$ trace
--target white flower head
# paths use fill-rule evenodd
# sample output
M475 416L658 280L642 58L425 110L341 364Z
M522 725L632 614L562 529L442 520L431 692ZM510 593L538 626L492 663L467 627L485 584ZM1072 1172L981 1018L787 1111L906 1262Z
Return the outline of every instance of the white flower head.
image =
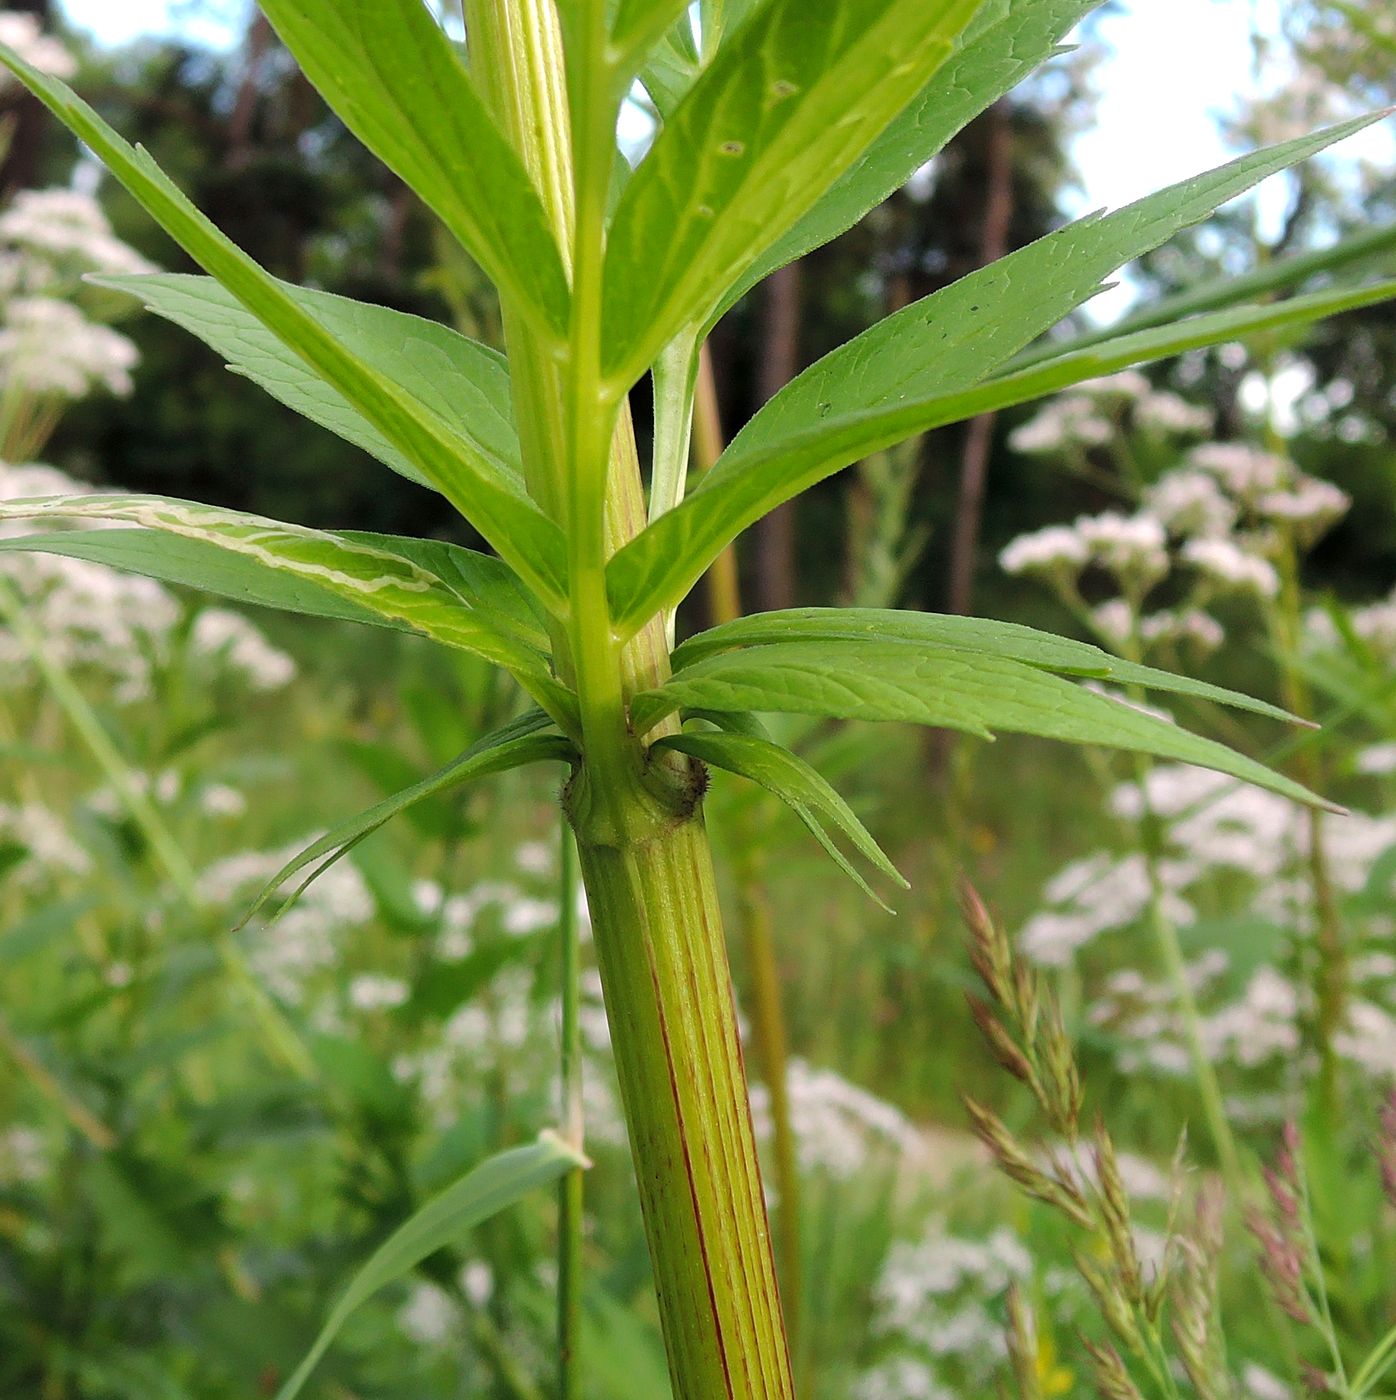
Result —
M1255 513L1266 519L1291 525L1305 544L1311 544L1347 513L1352 503L1347 493L1331 483L1308 475L1300 475L1288 488L1264 493L1254 503Z
M1211 432L1214 420L1212 412L1207 408L1190 403L1179 395L1164 390L1149 393L1137 400L1134 407L1133 422L1138 429L1155 437L1193 437Z
M296 666L291 657L273 646L253 623L240 613L225 608L208 608L197 614L192 633L192 647L195 654L217 662L242 678L256 691L272 691L284 688L296 676Z
M1196 608L1179 611L1175 610L1159 611L1144 618L1140 625L1141 637L1148 644L1172 644L1185 643L1204 653L1209 653L1218 649L1225 641L1225 633L1220 623L1208 613Z
M1054 581L1073 581L1089 560L1089 551L1084 541L1076 531L1067 526L1051 526L1016 538L1000 552L999 561L1002 570L1011 575L1036 575Z
M1143 504L1146 511L1158 519L1172 535L1181 537L1200 536L1213 537L1227 535L1236 524L1237 508L1223 491L1213 475L1198 470L1179 469L1166 474L1145 491Z
M1194 468L1212 474L1235 497L1248 500L1264 492L1277 490L1291 477L1292 469L1284 458L1245 443L1206 443L1195 448L1188 454L1188 464Z
M1165 576L1169 569L1166 532L1160 521L1148 514L1125 516L1116 512L1106 512L1098 515L1078 517L1075 529L1085 544L1092 561L1109 571L1129 592L1146 590Z
M0 372L9 383L34 394L79 399L99 388L118 396L128 395L134 386L131 374L139 358L134 343L110 328L91 322L73 303L48 296L17 297L7 305L0 329Z
M1111 440L1115 431L1111 422L1100 414L1096 402L1086 394L1073 394L1052 400L1034 417L1014 430L1009 436L1008 443L1013 450L1029 455L1058 455L1073 446L1088 448L1102 446Z
M1235 591L1252 593L1263 599L1275 598L1280 590L1280 579L1273 565L1268 561L1248 551L1231 539L1193 538L1184 545L1181 557L1213 583Z
M42 32L37 15L18 11L0 11L0 43L16 52L22 60L40 71L62 79L72 78L76 72L76 62L72 55L60 41ZM6 69L0 76L0 90L13 86L17 81Z

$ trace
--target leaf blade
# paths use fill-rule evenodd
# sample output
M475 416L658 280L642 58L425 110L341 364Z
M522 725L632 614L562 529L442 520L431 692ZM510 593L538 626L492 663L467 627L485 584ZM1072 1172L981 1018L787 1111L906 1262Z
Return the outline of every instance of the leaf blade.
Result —
M349 1315L363 1302L459 1236L534 1191L589 1162L554 1133L544 1133L536 1143L496 1154L429 1201L375 1251L350 1281L300 1365L279 1391L276 1400L293 1400L336 1337Z
M432 774L345 820L291 858L260 890L236 927L242 928L261 911L283 885L311 865L316 867L277 910L276 918L287 911L313 881L367 837L412 806L479 779L512 770L523 765L547 760L574 761L577 750L563 736L541 733L552 721L541 711L535 711L482 737L456 758Z
M676 709L783 711L839 718L907 722L951 728L989 739L993 729L1117 748L1212 768L1304 803L1326 805L1303 787L1232 750L1062 678L1006 658L951 649L867 643L793 643L713 656L679 673L661 687L633 697L632 722L641 734Z
M1076 350L958 391L940 394L871 414L835 433L813 430L776 453L759 455L717 482L710 472L681 505L656 521L615 555L608 567L608 585L617 629L630 636L657 610L676 605L730 540L771 508L871 452L880 450L915 434L1038 399L1078 383L1197 348L1244 339L1250 334L1305 325L1329 316L1396 298L1395 280L1369 287L1314 293L1277 303L1219 311ZM777 460L790 474L778 486L772 475Z
M724 297L719 316L773 271L832 241L905 184L915 172L939 153L960 130L1054 55L1068 32L1103 0L1011 0L996 17L987 5L963 34L953 54L897 118L827 192Z
M481 467L516 488L522 485L519 445L513 421L508 373L503 357L449 328L416 316L281 282L283 291L360 359L402 387L451 429L459 444L480 459ZM147 309L197 336L224 358L231 370L253 381L292 410L366 451L408 479L431 487L429 479L340 393L214 279L184 273L92 278L88 280L138 298Z
M756 614L714 627L680 644L672 658L676 673L708 657L734 648L802 642L893 642L915 646L942 646L995 655L1052 672L1112 681L1211 701L1290 723L1303 723L1297 717L1272 704L1235 691L1119 658L1092 644L1058 636L1018 624L973 617L886 609L808 608Z
M570 295L563 264L539 195L513 148L493 122L456 49L419 0L263 0L262 9L313 85L361 142L405 180L447 226L506 295L557 338L565 336Z
M354 542L344 537L247 514L163 497L95 494L0 503L0 520L92 520L134 524L149 530L217 547L330 593L439 642L471 652L506 669L565 729L576 728L575 699L548 671L545 657L501 628L421 564L405 554Z
M686 330L701 328L732 283L768 243L811 206L913 96L950 52L952 42L981 0L849 0L811 8L804 0L771 0L724 45L667 122L627 187L613 221L607 249L603 314L606 376L619 383L633 382L664 346ZM846 100L850 90L860 94L855 107Z
M905 889L910 886L845 800L817 770L789 749L758 736L728 732L686 732L659 739L653 748L683 753L711 766L721 768L759 784L786 803L835 862L870 898L892 913L830 837L821 815L834 825L878 871Z

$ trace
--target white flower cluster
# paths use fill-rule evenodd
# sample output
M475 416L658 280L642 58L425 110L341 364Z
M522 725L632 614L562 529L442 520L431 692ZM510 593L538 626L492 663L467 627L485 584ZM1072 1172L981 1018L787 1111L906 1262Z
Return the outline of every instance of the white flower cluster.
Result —
M294 1007L307 1002L307 984L315 975L337 965L340 941L345 931L364 924L374 915L374 901L360 873L351 861L341 860L329 867L273 925L257 925L248 959L253 972L276 997ZM236 854L207 867L200 879L200 894L210 906L237 913L294 856L313 840L313 836L280 849Z
M1246 882L1249 913L1273 926L1273 959L1310 935L1312 899L1307 872L1308 817L1288 800L1211 772L1177 764L1153 768L1144 787L1128 783L1115 789L1110 806L1117 815L1134 822L1150 811L1163 823L1167 850L1158 867L1166 915L1178 928L1190 927L1224 880ZM1226 951L1215 947L1193 959L1187 974L1201 1013L1201 1035L1208 1058L1244 1071L1280 1066L1299 1051L1306 999L1277 961L1265 961L1238 976ZM1019 938L1026 954L1045 966L1065 966L1103 935L1138 930L1149 906L1150 882L1142 855L1100 852L1065 866L1043 889L1043 907L1024 924ZM1190 1072L1185 1030L1170 982L1129 967L1105 975L1088 1010L1092 1023L1112 1036L1121 1070L1180 1075ZM1339 1049L1348 1058L1374 1075L1396 1072L1396 957L1385 948L1396 928L1377 919L1367 926L1369 953L1352 964L1358 992ZM1396 816L1355 814L1325 822L1325 848L1332 885L1340 897L1366 890L1379 861L1396 847Z
M0 371L9 392L21 390L37 396L50 395L77 400L98 389L123 397L134 388L131 374L139 357L132 341L103 325L90 321L74 303L46 296L26 296L12 299L4 309L4 321L0 328Z
M38 1181L44 1178L50 1169L50 1154L42 1134L33 1127L23 1124L15 1124L0 1132L0 1186L13 1186Z
M1184 468L1169 472L1147 489L1144 495L1144 507L1174 536L1185 538L1196 536L1214 537L1228 535L1237 521L1238 509L1233 499L1225 493L1214 474Z
M1280 587L1280 579L1275 567L1268 560L1247 551L1230 539L1198 537L1188 540L1180 553L1183 561L1193 566L1213 584L1225 589L1250 593L1264 599L1277 597Z
M1023 454L1069 456L1078 451L1106 446L1123 430L1131 428L1152 438L1194 437L1208 433L1214 424L1211 412L1171 392L1156 390L1142 373L1128 369L1115 375L1081 382L1071 392L1048 401L1035 416L1015 429L1008 438L1010 447Z
M51 656L65 667L95 670L111 678L118 703L131 703L148 697L156 670L170 661L173 636L184 612L179 603L163 586L151 580L91 562L54 555L19 551L0 554L0 572L19 593ZM207 609L196 616L191 647L211 678L219 675L256 690L276 690L289 682L297 671L291 658L271 645L248 618L226 609ZM14 467L0 462L0 500L25 500L39 496L85 494L91 488L42 463ZM0 662L6 687L32 683L33 675L29 656L16 637L0 629ZM0 522L0 539L34 533L30 524L23 521ZM102 528L86 521L80 528Z
M1380 657L1396 664L1396 588L1389 596L1379 601L1349 611L1347 620L1356 636L1378 653ZM1343 645L1343 641L1329 614L1321 609L1313 609L1305 618L1306 641L1313 650L1339 650Z
M270 644L262 632L241 613L222 608L209 608L197 613L191 638L194 655L215 661L220 669L239 677L254 690L266 692L282 689L295 678L297 668L291 657Z
M91 860L86 851L76 842L59 816L47 807L33 802L19 805L0 804L0 836L5 843L21 849L26 853L10 873L10 878L25 884L41 883L67 875L85 875L91 870Z
M508 944L553 932L560 912L556 899L532 892L529 883L548 878L555 866L550 846L532 841L523 843L514 854L516 879L489 878L460 893L449 894L433 882L421 882L414 892L419 909L438 923L434 954L444 963L457 962L484 948L506 946L503 964L484 988L449 1016L438 1032L394 1057L391 1068L398 1081L414 1084L433 1120L444 1127L458 1119L462 1103L485 1074L500 1075L512 1099L544 1099L558 1113L557 1038L562 1009L557 999L537 996L534 962L521 945L518 958L506 956ZM583 1105L588 1141L593 1144L620 1145L627 1139L610 1052L610 1036L598 973L585 972L578 1016L584 1051ZM585 900L579 889L577 914L583 938L589 930Z
M1145 591L1168 572L1165 530L1157 520L1145 514L1126 516L1113 511L1098 516L1080 516L1073 527L1053 526L1016 538L1000 553L1000 564L1010 575L1034 574L1053 582L1074 580L1084 568L1093 564L1110 572L1121 586L1135 592Z
M1221 594L1244 595L1264 604L1280 595L1281 579L1272 557L1286 536L1307 549L1349 509L1351 500L1337 486L1300 472L1287 459L1245 443L1200 444L1183 453L1181 463L1145 488L1135 515L1113 511L1078 518L1072 526L1053 525L1014 539L1000 552L999 565L1010 575L1035 577L1050 585L1107 648L1126 654L1142 649L1186 646L1205 655L1224 643L1224 629L1206 608ZM1087 405L1133 404L1136 411L1156 397L1142 376L1127 374L1081 386L1085 393L1059 402L1019 431L1030 442L1049 443L1049 428L1077 420ZM1145 610L1153 589L1181 568L1188 586L1180 605L1151 613ZM1164 437L1209 425L1183 411L1190 406L1182 400L1153 419ZM1116 593L1087 609L1079 584L1088 568L1112 579ZM1110 441L1126 431L1125 422L1112 419Z
M72 78L76 71L75 59L62 43L42 31L37 16L31 13L16 11L0 11L0 44L15 51L25 62L43 72L62 79ZM0 90L13 86L17 80L5 69L0 81Z
M823 1172L838 1180L849 1180L872 1162L893 1160L916 1151L922 1142L911 1122L900 1110L830 1070L816 1068L795 1057L787 1064L787 1090L800 1164L804 1172ZM771 1133L770 1100L765 1084L753 1084L750 1098L757 1139L768 1140Z
M932 1220L919 1239L896 1242L887 1253L875 1287L873 1330L882 1357L860 1375L852 1393L859 1400L890 1400L992 1393L1006 1352L1003 1300L1009 1285L1033 1283L1034 1298L1058 1315L1080 1289L1066 1271L1034 1279L1033 1260L1017 1237L1002 1227L982 1240L949 1234L941 1221Z
M1016 428L1009 436L1008 441L1013 450L1029 455L1059 455L1073 448L1101 447L1113 439L1115 428L1110 419L1102 414L1092 398L1080 393L1053 398L1034 418Z
M115 236L105 212L93 197L77 190L57 189L19 191L0 217L0 297L66 294L77 289L83 276L149 275L158 269Z

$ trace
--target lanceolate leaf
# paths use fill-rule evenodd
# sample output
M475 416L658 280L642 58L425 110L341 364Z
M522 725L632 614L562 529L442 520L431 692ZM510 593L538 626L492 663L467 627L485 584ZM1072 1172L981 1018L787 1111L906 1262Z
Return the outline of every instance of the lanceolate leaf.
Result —
M0 538L0 551L45 553L101 564L173 584L198 589L243 603L311 616L387 627L404 631L415 630L408 622L379 613L297 575L271 569L255 557L230 551L225 545L145 527L65 531ZM333 537L419 562L469 605L519 641L544 652L550 644L533 599L501 560L444 542L347 531Z
M823 609L811 608L762 613L717 626L684 642L673 655L674 670L681 671L712 655L742 647L807 642L895 642L913 646L951 647L1006 658L1049 671L1182 694L1258 713L1287 722L1301 723L1296 717L1271 704L1234 691L1117 658L1091 644L1048 634L1022 625L970 617L883 609Z
M539 710L485 736L442 769L340 824L289 861L262 889L238 926L246 924L289 881L311 866L310 873L276 911L284 914L311 883L368 836L413 805L476 780L539 761L552 760L571 762L577 758L576 748L561 735L542 733L552 721Z
M329 383L466 516L551 608L563 609L566 597L566 549L560 529L523 495L478 469L476 461L460 451L454 433L413 396L352 353L273 278L231 242L193 206L144 151L131 147L63 84L32 68L1 47L0 60L100 157L139 202L185 250L236 297L240 303Z
M105 565L169 583L198 589L243 603L311 616L411 630L403 621L385 617L292 574L270 570L254 558L229 552L224 546L203 540L173 536L160 530L141 528L116 528L92 530L74 530L0 538L0 551L45 553Z
M512 146L497 128L471 82L459 52L434 21L422 0L261 0L263 10L312 83L355 135L413 188L453 232L514 304L559 338L566 334L569 295L566 274L539 196Z
M1396 250L1396 224L1355 235L1323 248L1263 263L1246 274L1207 282L1146 305L1112 326L1077 334L1066 340L1034 347L1011 360L1006 368L1015 371L1062 355L1085 349L1135 332L1168 325L1205 312L1237 306L1279 292L1287 292L1313 278Z
M890 316L802 373L755 416L735 438L726 456L738 461L814 428L827 433L860 416L917 399L972 386L1101 290L1110 273L1211 214L1219 206L1274 173L1363 128L1371 119L1361 119L1253 154L1159 192L1111 214L1087 218L1035 242Z
M354 1276L330 1312L321 1331L299 1367L277 1394L277 1400L293 1400L352 1312L381 1289L406 1274L438 1250L459 1240L464 1234L528 1194L589 1163L554 1133L544 1133L536 1144L500 1153L478 1166L427 1203L379 1247Z
M479 469L518 489L523 485L518 442L513 422L508 371L502 356L440 324L383 307L282 283L282 291L367 366L403 389L452 431L459 450L475 457ZM92 279L138 298L151 310L196 335L223 357L231 370L250 379L297 412L366 451L402 475L427 486L432 483L340 393L211 277L160 274Z
M92 495L0 503L0 519L68 519L124 523L224 550L271 572L322 590L445 644L469 651L508 669L518 681L565 729L575 726L575 697L550 675L544 655L509 634L496 620L468 606L464 597L426 568L400 552L377 548L332 534L193 503L152 496ZM186 553L179 561L182 569L190 562Z
M947 56L955 37L981 0L846 0L836 5L810 5L807 0L771 0L720 52L663 129L620 200L609 238L603 321L607 375L631 383L680 332L701 327L740 274L829 188L921 87Z
M685 21L689 10L688 0L619 0L611 35L611 49L621 55L620 65L628 77L638 64L639 56L652 49L678 22Z
M786 802L838 865L875 901L887 908L834 842L824 823L832 823L881 873L907 888L907 883L841 796L813 767L788 749L765 738L729 732L688 732L660 739L653 747L680 752L758 783Z
M401 557L431 573L471 607L490 619L491 623L540 651L548 651L551 645L546 620L537 603L510 568L497 558L445 541L350 530L334 532L339 539Z
M778 268L835 239L904 184L978 114L1010 91L1055 53L1068 31L1103 0L1000 0L982 7L954 52L911 103L824 196L723 298L722 311L730 307L751 287Z
M618 628L630 636L655 612L675 605L732 538L768 511L854 461L924 431L1041 398L1086 380L1197 348L1244 339L1247 335L1302 325L1345 311L1396 298L1396 281L1363 288L1316 293L1275 304L1222 311L1104 342L965 389L870 411L824 433L816 427L742 457L724 458L678 508L657 520L619 552L608 567L608 585Z
M1211 768L1313 805L1322 802L1300 785L1221 745L1070 681L1007 658L941 647L874 642L827 642L764 646L712 657L682 671L661 687L635 696L631 716L640 734L679 708L772 711L855 719L910 722L962 730L988 739L996 729L1130 750Z

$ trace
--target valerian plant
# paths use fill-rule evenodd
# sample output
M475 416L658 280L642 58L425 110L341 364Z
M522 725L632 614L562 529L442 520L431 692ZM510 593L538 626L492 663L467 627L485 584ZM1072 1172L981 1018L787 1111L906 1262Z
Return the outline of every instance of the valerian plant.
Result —
M3 61L112 171L208 275L104 278L199 336L276 397L446 499L494 550L486 555L435 541L309 529L174 499L95 495L7 504L3 519L98 520L116 528L33 534L29 548L72 554L266 606L404 630L484 658L512 675L537 708L383 808L345 825L286 874L317 868L416 798L530 762L566 764L564 796L590 909L676 1396L790 1397L793 1387L701 799L706 764L778 790L832 846L835 832L886 874L887 861L819 773L769 739L754 716L763 711L1021 732L1198 763L1309 802L1318 799L1249 758L1086 688L1090 680L1204 696L1284 719L1274 707L1023 628L957 617L856 610L782 612L730 623L671 647L672 613L712 562L747 525L831 474L916 434L1129 366L1395 297L1396 283L1295 290L1347 256L1283 263L1076 339L1043 339L1120 268L1263 180L1360 129L1370 117L1257 152L1117 211L1085 218L889 317L799 376L754 417L685 499L685 466L698 352L709 329L761 277L846 230L1058 47L1095 0L706 0L630 0L464 0L467 44L456 43L422 0L263 0L262 10L331 108L431 209L499 289L507 354L412 316L281 283L225 238L140 149L131 147L65 86L7 53ZM402 1228L350 1284L316 1350L355 1302L461 1229L583 1161L579 1124L483 1164ZM617 114L639 83L654 109L658 134L635 166L617 146ZM642 473L627 396L648 375L655 391L656 454Z

